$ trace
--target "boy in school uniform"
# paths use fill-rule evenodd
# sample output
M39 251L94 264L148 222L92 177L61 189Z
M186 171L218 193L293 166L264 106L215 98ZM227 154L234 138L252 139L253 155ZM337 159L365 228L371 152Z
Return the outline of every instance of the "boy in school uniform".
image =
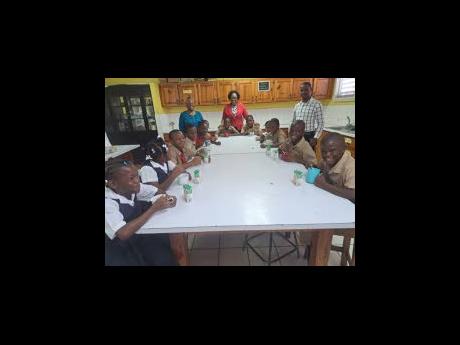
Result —
M167 161L167 152L165 142L157 140L153 140L148 143L145 148L145 159L139 172L141 183L149 184L165 192L179 175L186 171L182 165L177 166L171 161Z
M168 160L172 161L176 166L182 165L184 169L201 164L201 157L193 157L190 161L187 157L184 151L185 143L185 137L180 130L175 129L170 132L169 135L171 142L168 146Z
M263 134L259 123L255 123L254 118L252 115L248 115L246 119L246 123L243 127L242 132L243 133L241 134L248 135L252 132L253 133L257 136L259 136Z
M286 135L285 135L284 131L280 130L280 126L278 118L274 118L269 121L269 122L267 126L268 133L266 135L262 135L260 140L262 144L261 143L261 148L265 148L266 144L263 143L267 141L267 140L271 140L272 144L271 143L271 147L279 147L280 144L284 143L287 139Z
M186 155L188 159L189 159L196 155L197 152L196 147L197 132L197 128L192 125L186 125L185 130L185 139L184 152Z
M316 178L315 183L316 186L338 196L345 198L354 203L355 201L355 159L351 156L350 152L346 150L346 144L343 136L337 133L330 133L321 140L321 151L322 159L318 166L321 170L321 174Z
M281 155L281 159L287 162L295 162L303 164L307 168L318 163L316 157L316 155L309 143L305 140L304 136L305 126L305 122L301 120L296 120L291 126L289 133L289 139L284 143L280 144Z
M231 119L228 117L227 116L224 120L224 124L219 126L218 129L218 135L227 137L230 136L236 135L240 135L240 133L231 123Z
M105 193L105 264L109 266L152 266L177 265L177 261L172 252L168 235L162 234L135 234L152 216L155 212L176 206L176 198L167 194L158 196L156 201L152 201L158 189L153 186L140 183L138 173L132 162L118 159L107 161L105 171L106 186Z
M213 144L217 145L221 145L221 142L217 141L218 136L217 133L214 135L212 135L208 132L209 128L209 123L207 120L203 120L198 126L197 131L197 138L195 144L196 149L197 149L204 145L205 141L208 140Z

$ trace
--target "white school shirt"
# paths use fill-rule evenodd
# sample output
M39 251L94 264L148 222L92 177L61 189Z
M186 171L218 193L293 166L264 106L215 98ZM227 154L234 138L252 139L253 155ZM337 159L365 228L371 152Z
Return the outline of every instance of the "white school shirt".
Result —
M158 182L158 177L156 171L151 167L160 168L167 174L167 171L166 162L163 166L156 162L152 161L150 161L150 162L152 166L144 166L139 170L139 174L143 183ZM171 172L176 166L170 159L167 163L169 167L169 171Z
M118 194L111 189L105 186L105 232L110 239L114 239L117 231L126 224L122 213L120 212L119 205L116 201L111 199L118 199L121 203L128 204L134 207L134 200L135 194L132 195L130 200L123 196ZM144 201L151 201L154 197L158 190L157 188L151 185L147 185L142 183L140 185L140 190L137 194L137 200Z

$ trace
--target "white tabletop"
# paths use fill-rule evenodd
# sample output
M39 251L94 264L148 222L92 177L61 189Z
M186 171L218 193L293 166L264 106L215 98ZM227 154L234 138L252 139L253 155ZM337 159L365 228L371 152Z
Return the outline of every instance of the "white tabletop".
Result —
M265 149L260 148L260 142L256 140L256 136L235 136L231 137L219 137L218 140L223 144L219 145L211 144L211 155L230 154L235 154L256 153L265 152Z
M106 161L110 158L112 158L117 157L121 155L137 148L141 146L139 145L115 145L117 146L112 146L112 147L114 150L115 151L107 154L105 154L105 161Z
M167 191L178 198L176 207L157 212L137 233L180 233L184 232L274 230L355 228L355 205L346 199L338 197L303 181L300 186L296 186L291 182L295 169L306 171L301 164L276 161L262 153L253 153L249 154L214 154L210 163L187 169L192 173L197 167L201 173L200 184L192 184L193 190L192 202L187 203L183 198L183 187L174 183ZM229 148L236 149L243 140L250 140L242 136L222 139L222 149Z

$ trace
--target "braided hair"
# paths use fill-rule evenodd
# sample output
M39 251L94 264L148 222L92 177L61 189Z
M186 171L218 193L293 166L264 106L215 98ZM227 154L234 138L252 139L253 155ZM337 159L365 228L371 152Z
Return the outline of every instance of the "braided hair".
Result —
M146 160L150 160L157 161L161 156L162 155L166 155L167 153L167 146L163 139L160 137L157 138L150 141L144 146L145 158Z
M133 162L119 158L110 158L105 164L105 179L106 181L111 180L117 171L124 167L131 166L133 165Z

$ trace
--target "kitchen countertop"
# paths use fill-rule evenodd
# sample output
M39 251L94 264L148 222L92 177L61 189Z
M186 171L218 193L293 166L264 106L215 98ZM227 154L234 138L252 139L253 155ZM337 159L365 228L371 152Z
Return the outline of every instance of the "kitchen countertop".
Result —
M112 146L112 147L114 151L109 153L106 153L105 156L105 161L106 161L110 158L112 158L117 157L137 148L141 146L139 145L114 145L116 146Z
M334 132L340 134L344 136L355 138L355 133L350 132L342 131L337 130L326 127L324 127L323 130L330 132Z

